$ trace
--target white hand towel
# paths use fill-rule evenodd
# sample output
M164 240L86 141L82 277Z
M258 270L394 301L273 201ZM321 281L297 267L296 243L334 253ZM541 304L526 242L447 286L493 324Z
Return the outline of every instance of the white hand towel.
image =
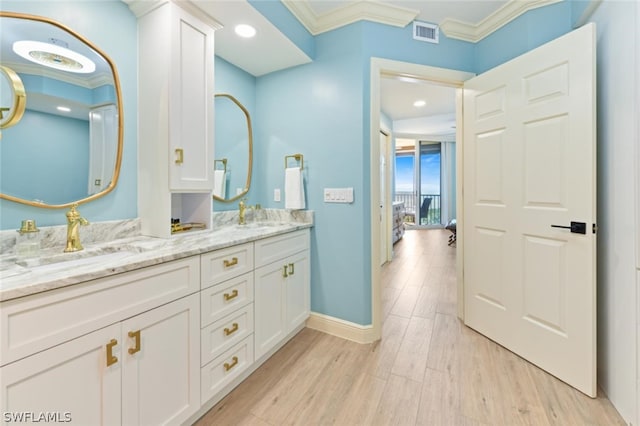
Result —
M285 209L292 209L296 210L305 208L305 198L303 182L303 175L300 167L285 168Z
M213 195L221 198L225 198L226 194L225 195L226 183L226 174L225 170L220 169L220 170L216 169L214 172L214 182Z

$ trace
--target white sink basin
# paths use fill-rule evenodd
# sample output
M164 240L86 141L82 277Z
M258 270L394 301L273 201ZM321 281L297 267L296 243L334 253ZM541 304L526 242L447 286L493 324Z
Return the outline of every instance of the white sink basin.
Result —
M52 262L50 258L42 258L42 263L33 262L25 267L32 272L45 273L49 273L65 269L69 270L90 265L98 265L102 268L107 268L115 262L127 257L135 255L135 252L123 250L109 252L95 253L91 255L82 257L70 257L66 259L60 257L58 261ZM34 261L40 259L33 259Z
M80 251L67 253L60 251L53 253L49 253L43 252L39 257L23 259L16 261L17 264L28 268L40 267L52 264L75 262L86 259L85 263L98 260L106 255L115 254L126 251L129 255L133 252L139 252L142 250L137 250L130 247L110 246L104 246L85 249Z

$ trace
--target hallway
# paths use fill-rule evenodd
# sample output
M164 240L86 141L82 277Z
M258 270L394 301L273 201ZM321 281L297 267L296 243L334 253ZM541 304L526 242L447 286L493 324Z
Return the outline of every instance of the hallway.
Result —
M309 329L302 331L200 420L197 425L280 425L289 424L312 425L517 425L625 425L606 397L591 399L528 363L463 325L456 317L455 248L447 246L449 232L442 230L411 230L396 244L394 260L383 267L383 335L381 341L368 345L361 345Z

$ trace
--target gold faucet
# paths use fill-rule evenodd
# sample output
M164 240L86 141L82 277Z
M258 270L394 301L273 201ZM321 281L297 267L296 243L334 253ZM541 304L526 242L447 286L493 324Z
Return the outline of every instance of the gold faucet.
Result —
M239 225L245 225L246 223L245 216L247 207L245 203L245 199L241 199L239 203Z
M88 225L89 223L85 218L81 217L79 212L76 210L77 204L73 204L71 208L66 214L68 224L67 231L67 238L66 247L63 252L74 252L79 251L84 249L80 241L79 227Z

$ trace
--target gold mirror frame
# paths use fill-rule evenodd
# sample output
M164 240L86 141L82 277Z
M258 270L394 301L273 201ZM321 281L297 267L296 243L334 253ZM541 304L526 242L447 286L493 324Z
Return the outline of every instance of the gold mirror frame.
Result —
M105 189L98 193L93 194L85 198L62 204L49 204L42 202L31 201L5 194L0 193L0 199L4 199L9 201L40 208L59 209L68 208L73 205L86 203L102 197L109 193L116 187L119 176L122 161L123 143L123 117L122 96L120 83L116 67L109 56L103 51L89 40L63 24L51 19L41 16L4 11L0 11L0 18L4 17L31 20L49 24L69 33L88 46L105 59L111 69L113 77L113 82L116 94L116 101L118 113L118 141L114 171L111 181Z
M251 119L249 112L236 98L229 94L223 93L219 94L215 94L215 97L224 97L229 99L237 105L242 110L246 117L248 132L248 165L247 180L244 189L244 191L230 198L223 198L213 195L213 199L220 202L229 203L233 202L245 196L248 192L250 187L252 175L252 169L253 143Z
M10 68L5 66L0 65L0 74L2 74L10 84L12 91L12 104L8 108L9 115L5 118L1 112L4 112L6 107L2 106L2 111L0 111L0 129L4 129L12 126L18 123L24 114L26 107L26 94L24 86L18 74Z

